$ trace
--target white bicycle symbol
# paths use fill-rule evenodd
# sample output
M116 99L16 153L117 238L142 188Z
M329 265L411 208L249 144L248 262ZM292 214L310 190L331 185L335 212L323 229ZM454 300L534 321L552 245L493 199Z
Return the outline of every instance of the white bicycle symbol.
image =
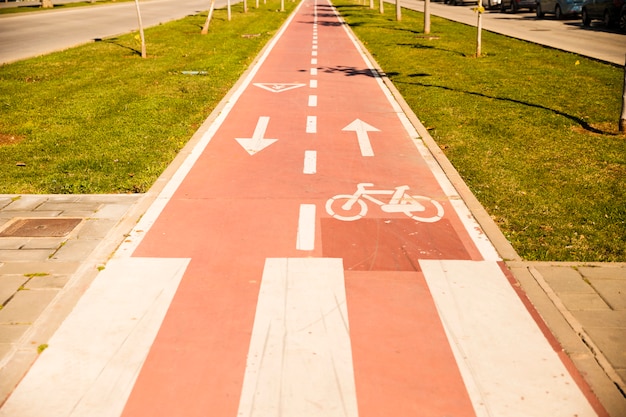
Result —
M361 183L357 185L357 191L352 195L337 195L329 199L326 203L326 211L333 217L339 220L348 221L358 220L366 215L368 208L364 200L368 200L380 206L383 211L387 213L403 213L409 217L417 221L430 223L438 221L443 217L444 211L440 203L430 198L422 196L412 196L405 193L410 188L406 185L395 187L395 190L378 190L372 189L366 190L366 187L371 187L375 185L371 183ZM375 195L391 195L391 199L386 203L372 196ZM423 213L421 216L414 213ZM358 204L355 211L355 204Z

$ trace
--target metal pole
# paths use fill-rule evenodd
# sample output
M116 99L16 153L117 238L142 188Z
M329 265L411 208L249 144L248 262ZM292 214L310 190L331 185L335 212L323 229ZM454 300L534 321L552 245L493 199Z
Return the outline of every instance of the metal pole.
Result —
M622 91L622 114L619 119L619 131L623 133L626 133L626 62L624 65L624 87Z
M425 0L424 7L424 34L430 34L430 0Z
M395 5L396 3L396 19L397 21L401 21L401 13L400 0L396 0Z
M146 58L146 47L144 34L142 20L140 11L139 2L138 0L135 0L136 8L138 19L139 28L141 41L141 56L142 58Z
M479 10L478 14L477 33L477 41L476 56L479 57L481 56L481 46L482 38L481 40L482 26L482 14Z

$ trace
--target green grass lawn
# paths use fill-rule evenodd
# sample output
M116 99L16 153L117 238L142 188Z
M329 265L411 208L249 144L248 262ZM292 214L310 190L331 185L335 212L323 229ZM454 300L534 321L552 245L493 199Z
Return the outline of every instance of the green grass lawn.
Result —
M623 69L578 56L483 31L483 57L475 58L476 28L432 16L431 40L423 36L423 14L403 9L402 22L396 22L393 5L388 4L384 15L350 0L339 0L334 4L372 54L495 221L522 257L529 260L574 261L626 261L626 136L618 134L617 127L621 108Z
M295 6L293 2L286 2L287 12L281 13L279 1L269 1L258 9L250 6L248 14L242 13L242 4L233 6L233 19L228 23L225 10L215 11L208 36L199 33L206 18L205 13L146 30L147 60L139 57L140 42L136 33L98 42L37 58L0 66L0 193L116 193L145 192L153 183L250 64L264 45L274 34ZM185 75L182 71L205 71L208 75Z

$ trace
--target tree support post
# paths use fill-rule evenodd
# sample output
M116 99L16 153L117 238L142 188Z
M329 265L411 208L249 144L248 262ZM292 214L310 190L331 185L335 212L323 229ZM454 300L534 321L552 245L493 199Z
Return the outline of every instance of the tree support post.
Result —
M427 34L426 35L430 34L430 0L425 0L424 5L424 34Z
M141 56L142 58L146 58L147 54L146 53L146 47L144 33L142 20L140 11L139 2L138 0L135 0L139 29L140 33L141 45Z
M619 131L623 133L626 133L626 62L624 65L624 86L622 90L622 114L619 119Z

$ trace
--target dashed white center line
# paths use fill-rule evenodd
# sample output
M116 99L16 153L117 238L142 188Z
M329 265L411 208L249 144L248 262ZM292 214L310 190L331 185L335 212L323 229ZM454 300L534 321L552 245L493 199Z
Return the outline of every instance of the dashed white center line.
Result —
M304 166L303 173L306 174L315 174L316 172L316 167L317 151L308 150L306 152L305 150L304 161Z
M314 44L312 47L313 50L317 50L318 49L318 45Z
M316 125L317 120L316 116L307 116L306 127L306 133L315 133L317 132Z
M314 250L315 242L316 207L316 204L301 204L300 207L296 247L297 250Z
M317 60L316 58L312 58L311 61L311 65L317 65Z
M318 52L319 51L312 51L312 56L317 56Z
M308 98L308 106L311 107L316 107L317 105L317 96L315 95L310 95Z
M312 68L310 69L310 73L312 76L316 76L317 74L317 68Z
M316 88L317 88L317 80L310 80L309 85L309 87L313 89Z

